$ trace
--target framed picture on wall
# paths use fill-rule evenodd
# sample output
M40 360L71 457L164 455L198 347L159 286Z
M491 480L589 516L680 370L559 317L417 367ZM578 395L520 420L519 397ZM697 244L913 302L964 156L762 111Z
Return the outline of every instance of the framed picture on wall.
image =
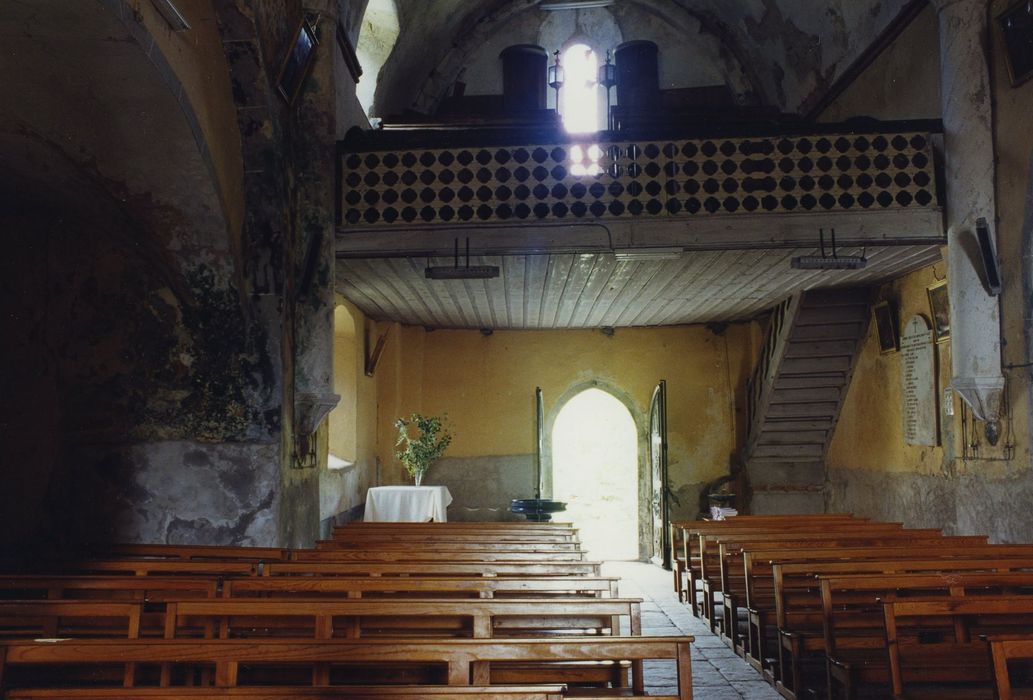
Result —
M948 340L950 336L950 309L947 282L942 281L927 288L929 302L935 342L939 343Z
M873 310L881 354L899 351L899 336L895 308L890 302L884 301L875 305Z
M1033 0L1022 0L1010 5L997 19L1005 45L1007 60L1012 86L1016 86L1033 77Z
M277 81L277 89L283 99L289 104L293 104L311 67L318 41L314 30L307 21L302 20L294 35L293 40L283 62Z

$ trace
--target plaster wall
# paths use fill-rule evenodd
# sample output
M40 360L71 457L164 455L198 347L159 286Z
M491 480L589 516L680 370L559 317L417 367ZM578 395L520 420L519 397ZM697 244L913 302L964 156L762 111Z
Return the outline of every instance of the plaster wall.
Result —
M191 25L189 32L174 32L152 3L139 3L133 6L134 17L146 30L153 43L148 49L149 57L172 89L180 86L179 98L202 153L214 174L227 223L228 233L234 250L239 256L244 213L244 194L240 135L236 128L236 114L226 57L212 0L186 0L175 5ZM105 0L110 7L120 7L124 17L130 13L123 0Z
M820 115L819 121L838 122L854 117L865 116L881 119L934 119L940 116L940 87L939 30L936 12L930 3L909 25L895 42L878 56L869 68L863 73Z
M445 457L428 471L426 483L446 483L455 496L453 508L462 517L467 511L506 517L505 506L511 498L533 494L534 389L542 386L548 426L565 400L593 385L612 391L628 405L643 439L653 390L660 378L668 381L669 474L679 502L674 514L695 516L700 488L706 483L728 472L730 459L737 452L742 433L741 417L737 411L752 359L749 325L730 325L720 337L700 326L618 329L611 338L597 331L497 331L487 337L477 331L400 329L403 342L395 345L392 373L378 377L380 412L379 454L385 466L382 474L384 483L405 483L409 480L393 456L394 420L413 411L448 416L455 438ZM639 457L644 471L644 449Z
M1028 128L1028 112L1033 100L1033 83L1011 87L999 32L993 26L989 38L993 86L997 205L997 248L1005 290L1000 298L1003 361L1007 380L1007 410L1002 422L1003 437L997 447L989 446L983 432L984 424L969 420L963 427L961 402L955 399L953 417L943 415L942 390L950 382L950 342L937 346L941 445L929 449L902 444L899 352L880 356L874 334L866 342L828 458L827 506L831 510L845 510L881 519L902 520L906 525L941 527L950 532L988 534L995 542L1033 542L1033 521L1029 517L1029 504L1033 502L1033 475L1030 448L1031 421L1030 370L1022 365L1030 361L1031 244L1033 237L1033 195L1031 191L1033 136ZM900 75L899 68L922 65L934 69L921 27L931 27L933 20L926 11L903 37L858 80L857 91L872 90L879 117L933 116L924 78L915 90L900 89L883 95L871 86ZM898 302L902 324L915 311L929 313L924 288L945 274L950 284L950 272L943 262L882 287L881 296ZM845 115L858 104L849 91L843 95L844 105L834 105L825 115ZM992 2L989 16L996 17L1009 3Z
M338 297L335 313L334 375L334 391L341 396L341 401L329 416L328 425L329 454L348 462L343 466L333 469L321 462L319 467L320 521L346 515L363 504L365 493L369 486L376 485L377 459L376 455L377 377L366 377L364 370L364 332L372 335L371 343L376 341L377 324L370 322L349 302Z

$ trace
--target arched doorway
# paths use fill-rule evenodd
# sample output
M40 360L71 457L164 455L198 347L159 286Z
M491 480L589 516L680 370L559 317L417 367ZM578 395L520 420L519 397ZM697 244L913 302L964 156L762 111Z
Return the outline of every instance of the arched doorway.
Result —
M551 432L552 498L569 504L565 516L579 528L582 541L591 558L613 560L639 558L639 457L638 430L629 409L611 393L598 388L588 388L578 393L563 405L555 419Z

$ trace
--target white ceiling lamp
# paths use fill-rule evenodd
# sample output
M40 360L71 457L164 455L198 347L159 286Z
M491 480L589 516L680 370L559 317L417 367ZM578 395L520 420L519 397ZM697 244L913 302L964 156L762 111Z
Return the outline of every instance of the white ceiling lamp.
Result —
M549 11L572 10L577 10L607 7L613 5L616 0L557 0L549 2L544 2L539 7L543 10Z

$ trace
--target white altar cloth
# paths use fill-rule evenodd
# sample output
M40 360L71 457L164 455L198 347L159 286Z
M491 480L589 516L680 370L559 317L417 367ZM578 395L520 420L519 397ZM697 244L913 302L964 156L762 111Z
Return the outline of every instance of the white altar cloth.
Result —
M446 486L385 486L370 488L367 493L363 520L367 522L375 521L388 522L423 522L432 521L443 522L447 521L446 508L452 501L452 497Z

